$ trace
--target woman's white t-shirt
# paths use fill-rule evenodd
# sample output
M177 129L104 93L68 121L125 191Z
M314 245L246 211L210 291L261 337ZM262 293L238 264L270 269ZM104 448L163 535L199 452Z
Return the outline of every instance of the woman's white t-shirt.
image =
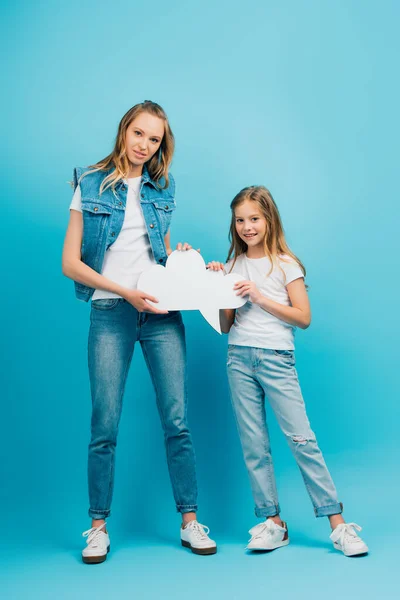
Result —
M101 274L116 283L129 289L136 289L140 274L155 264L148 235L146 226L140 204L139 196L141 177L136 177L125 180L128 186L126 209L122 228L116 240L105 253ZM82 212L80 186L78 185L75 191L70 208ZM109 298L118 298L118 295L108 291L96 289L91 300Z
M248 301L245 305L236 310L235 320L229 334L229 344L279 350L294 350L294 333L296 328L264 310L259 306ZM271 261L266 257L255 259L250 259L243 253L237 259L232 271L241 275L247 279L254 282L263 295L283 305L290 306L290 302L286 286L296 279L304 277L303 273L299 265L291 257L284 255L279 258L279 264L275 264L271 272L267 277L271 267ZM225 265L225 272L229 273L233 263L233 259Z

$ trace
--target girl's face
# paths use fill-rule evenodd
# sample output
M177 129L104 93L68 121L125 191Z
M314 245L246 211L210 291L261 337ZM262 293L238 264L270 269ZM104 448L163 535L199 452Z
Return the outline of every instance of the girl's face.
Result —
M126 153L130 163L136 166L140 166L147 162L159 149L164 133L164 120L143 111L131 123L127 129L126 133L125 142Z
M248 246L248 250L251 250L252 254L258 250L264 250L264 240L266 235L267 223L265 217L261 212L258 205L255 201L247 199L238 206L235 210L235 221L236 231L239 236Z

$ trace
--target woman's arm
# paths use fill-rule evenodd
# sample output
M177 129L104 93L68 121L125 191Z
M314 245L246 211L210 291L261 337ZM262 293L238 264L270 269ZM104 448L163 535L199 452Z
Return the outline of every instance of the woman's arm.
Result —
M311 311L308 297L303 278L298 278L290 283L286 286L291 304L291 306L286 306L272 300L261 294L254 282L246 281L242 281L234 285L240 296L249 295L251 302L260 306L263 310L292 325L305 329L311 324Z
M170 237L170 231L169 229L166 235L165 234L164 240L166 248L167 253L168 257L172 252Z
M62 258L62 271L64 275L73 280L88 286L92 288L105 290L117 294L132 304L140 312L144 311L164 314L168 312L159 310L147 303L147 299L156 303L158 300L149 295L137 290L130 290L110 280L92 269L81 260L81 249L83 230L83 222L82 213L72 209L70 212L70 218L63 249Z

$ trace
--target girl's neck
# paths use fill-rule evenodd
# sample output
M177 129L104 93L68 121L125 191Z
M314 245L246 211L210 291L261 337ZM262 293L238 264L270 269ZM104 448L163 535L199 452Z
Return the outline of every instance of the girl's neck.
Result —
M245 254L247 258L252 259L256 259L263 258L266 256L264 248L260 248L254 247L256 248L248 248Z

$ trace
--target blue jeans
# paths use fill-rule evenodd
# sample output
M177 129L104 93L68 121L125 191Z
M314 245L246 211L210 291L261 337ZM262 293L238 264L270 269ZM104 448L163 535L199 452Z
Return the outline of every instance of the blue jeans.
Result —
M89 496L90 503L89 516L94 519L104 519L109 516L113 492L116 443L126 380L136 341L140 342L144 356L155 390L158 409L164 433L168 467L177 509L180 513L197 511L197 488L194 451L187 421L186 351L184 326L180 312L171 312L165 315L138 312L132 305L122 299L100 299L92 302L88 349L88 355L92 402L91 439L89 447L88 468Z
M261 517L273 516L280 513L265 410L265 397L269 402L299 467L317 517L341 513L342 505L338 502L336 490L308 420L295 367L294 352L289 350L274 350L243 346L229 345L227 367L231 396L246 465L250 478L255 507L256 516Z

